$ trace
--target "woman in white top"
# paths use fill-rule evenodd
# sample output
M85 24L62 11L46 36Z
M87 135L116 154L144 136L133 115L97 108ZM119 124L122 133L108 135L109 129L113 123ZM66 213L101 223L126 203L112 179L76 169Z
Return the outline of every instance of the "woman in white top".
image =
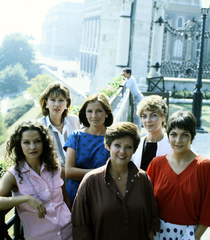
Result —
M154 157L164 155L170 153L172 150L166 134L164 131L164 125L165 119L168 113L168 108L165 102L160 96L156 95L151 95L144 98L139 104L137 108L137 115L140 117L144 127L147 131L147 135L141 138L141 140L137 150L132 157L133 162L135 163L137 167L141 168L146 171L149 164Z
M69 135L75 130L80 129L79 118L75 115L68 115L70 109L71 101L69 89L64 85L59 82L55 82L48 85L48 86L42 93L39 100L41 108L41 112L44 117L38 120L45 124L50 131L54 139L57 151L60 161L63 167L65 165L65 161L66 153L63 149L63 147Z

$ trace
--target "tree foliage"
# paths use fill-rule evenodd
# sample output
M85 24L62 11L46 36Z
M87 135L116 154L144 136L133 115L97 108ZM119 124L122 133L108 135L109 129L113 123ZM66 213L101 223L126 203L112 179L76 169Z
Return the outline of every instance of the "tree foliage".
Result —
M27 91L33 98L34 99L38 101L39 99L40 94L46 89L49 84L55 81L55 78L51 77L53 76L47 75L42 75L40 74L36 76L37 77L31 79L31 87L28 88Z
M24 83L28 80L28 77L26 75L26 71L19 62L16 65L12 66L11 65L7 66L6 67L4 70L0 71L0 89L4 91L8 90L13 91L18 91L19 86Z
M0 144L4 142L6 138L5 132L6 134L6 129L3 116L2 115L0 111Z
M10 65L14 65L18 63L20 63L26 71L30 70L34 63L35 58L35 54L34 50L32 46L28 41L28 37L24 36L20 33L12 33L14 34L6 35L3 40L0 49L0 70L3 70L6 66Z
M25 103L15 107L8 113L7 114L5 118L5 123L7 127L9 127L14 123L28 111L34 106L34 102L33 100L29 100Z

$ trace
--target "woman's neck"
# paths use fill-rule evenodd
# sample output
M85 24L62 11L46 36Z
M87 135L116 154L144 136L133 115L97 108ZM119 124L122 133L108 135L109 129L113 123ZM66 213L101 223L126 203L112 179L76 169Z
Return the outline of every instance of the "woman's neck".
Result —
M61 116L51 116L49 115L50 122L56 127L59 127L63 122L63 120Z
M88 127L83 131L89 134L101 136L104 136L106 131L106 127L105 126L97 127L90 126Z
M128 165L126 164L127 165L122 165L114 164L111 162L109 169L109 171L113 178L114 177L118 178L118 179L123 177L127 174L128 170Z
M33 162L32 160L27 160L28 165L39 175L40 175L41 166L42 164L41 165L41 160L40 159L36 160L34 158Z
M190 149L188 151L180 153L178 153L174 151L170 154L169 153L169 158L173 161L179 163L185 162L189 162L193 160L197 155L198 157L198 154L197 154L193 151Z
M146 138L146 141L149 142L157 142L161 141L164 137L164 133L162 127L159 131L153 132L148 132L148 134Z

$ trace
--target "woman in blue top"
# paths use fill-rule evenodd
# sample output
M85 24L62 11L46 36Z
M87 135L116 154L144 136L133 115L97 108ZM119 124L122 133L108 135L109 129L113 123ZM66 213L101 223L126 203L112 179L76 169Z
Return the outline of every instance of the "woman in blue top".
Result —
M106 130L106 127L110 126L113 122L113 116L111 107L108 101L104 95L100 93L96 94L93 94L88 97L83 104L79 112L79 117L80 121L84 126L86 128L72 132L65 143L64 148L67 151L66 156L65 175L68 180L66 187L67 192L72 205L80 182L86 173L93 169L100 167L105 164L109 156L108 152L104 146L104 138Z

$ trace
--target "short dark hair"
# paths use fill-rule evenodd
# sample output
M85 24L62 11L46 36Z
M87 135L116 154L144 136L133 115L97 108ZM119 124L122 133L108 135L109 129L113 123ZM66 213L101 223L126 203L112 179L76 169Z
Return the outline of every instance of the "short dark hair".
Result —
M98 101L98 102L102 104L103 108L105 111L107 116L105 120L105 125L106 127L111 126L111 125L113 122L113 115L111 107L107 99L104 95L100 93L95 93L97 94L92 94L89 96L87 98L80 109L79 114L80 123L82 123L85 127L89 127L90 125L86 117L86 109L88 104L94 102Z
M45 116L49 115L49 110L50 109L46 108L46 101L47 101L49 97L54 96L52 97L57 97L61 94L63 95L67 102L67 109L64 110L62 114L62 116L63 120L66 116L67 117L70 110L71 100L70 96L70 92L68 88L63 84L59 82L56 82L49 84L47 88L41 93L39 100L41 108L41 112L43 116Z
M174 113L173 113L168 120L166 130L168 137L169 137L170 132L177 127L177 128L189 131L191 135L192 142L196 134L196 120L194 116L191 112L187 111L178 111Z
M126 68L123 69L123 73L125 70L126 73L130 73L130 76L132 72L131 68L126 67Z
M109 147L109 149L111 145L114 140L124 137L129 136L133 139L134 146L134 153L138 147L140 140L140 132L138 128L134 123L128 122L118 122L107 128L104 141L105 147Z

